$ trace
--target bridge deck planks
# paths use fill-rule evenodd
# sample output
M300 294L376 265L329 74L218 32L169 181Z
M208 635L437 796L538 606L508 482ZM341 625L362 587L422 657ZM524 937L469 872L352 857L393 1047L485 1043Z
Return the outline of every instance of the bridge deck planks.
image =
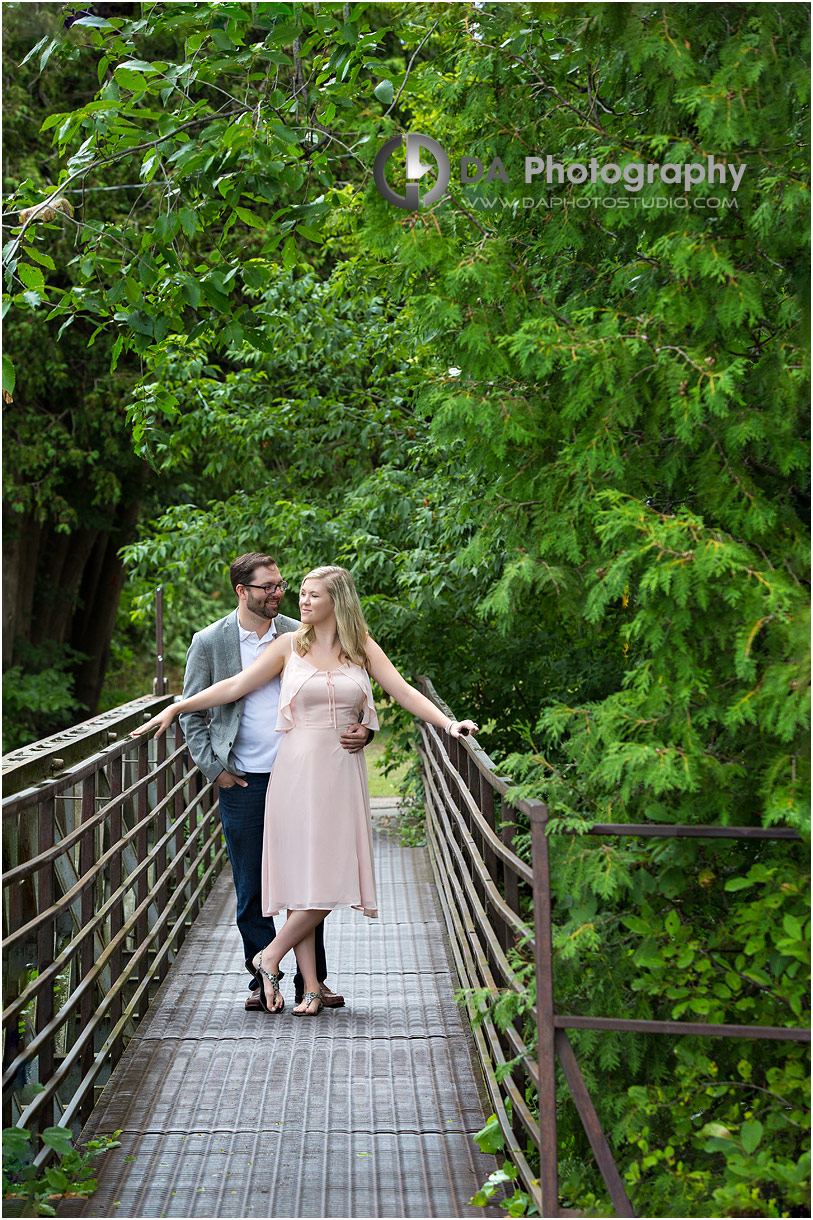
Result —
M445 1217L485 1215L466 1202L498 1163L479 1152L471 1137L485 1122L483 1091L465 1018L452 998L456 984L426 850L399 847L396 837L377 827L374 837L381 918L372 921L355 912L335 912L325 925L330 983L347 997L347 1006L312 1019L293 1017L292 956L284 962L286 1011L277 1017L242 1010L248 974L242 969L230 873L221 876L141 1027L103 1093L81 1139L122 1129L121 1146L100 1158L99 1190L88 1200L60 1204L59 1216L174 1217Z

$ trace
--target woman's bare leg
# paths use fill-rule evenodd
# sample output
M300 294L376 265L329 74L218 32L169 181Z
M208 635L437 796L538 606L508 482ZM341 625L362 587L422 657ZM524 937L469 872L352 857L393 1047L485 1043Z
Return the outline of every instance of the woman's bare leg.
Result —
M290 949L295 949L304 938L313 933L318 923L330 912L328 910L306 910L288 911L286 922L270 943L253 960L256 967L263 966L269 973L278 974L281 960ZM304 964L300 962L300 967L307 990L320 990L316 978L314 953L313 970L310 981L305 974ZM269 995L270 983L266 989L266 998L270 1008L273 1008L273 994ZM266 984L265 975L260 975L264 988ZM312 988L311 982L315 984Z

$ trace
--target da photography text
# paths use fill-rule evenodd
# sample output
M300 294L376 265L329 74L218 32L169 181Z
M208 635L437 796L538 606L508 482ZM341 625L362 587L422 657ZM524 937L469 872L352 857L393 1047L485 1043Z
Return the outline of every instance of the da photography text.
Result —
M700 185L729 187L734 194L739 189L746 167L728 163L712 154L702 160L683 163L629 162L623 165L610 161L601 163L595 156L586 162L564 161L548 153L524 157L523 184L542 183L548 186L595 184L618 185L631 197L656 182L682 187L687 192ZM389 202L407 210L430 206L443 195L451 178L451 160L438 141L421 133L409 132L405 137L398 135L387 141L377 153L374 165L374 181L381 195ZM463 185L489 184L498 180L507 186L518 180L518 174L510 178L500 157L493 157L487 167L480 157L468 155L459 158L459 180ZM386 165L393 154L406 140L406 187L403 194L394 190L387 180ZM437 177L433 186L422 195L419 180L433 168L421 160L421 150L429 151L437 166Z

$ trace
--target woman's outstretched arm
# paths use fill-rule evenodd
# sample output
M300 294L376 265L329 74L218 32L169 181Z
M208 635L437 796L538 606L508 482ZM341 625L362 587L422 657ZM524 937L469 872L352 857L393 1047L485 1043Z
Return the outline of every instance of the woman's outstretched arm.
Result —
M252 664L233 676L210 685L194 695L170 705L156 716L132 731L131 736L140 736L154 728L158 729L156 737L167 730L177 716L189 712L199 711L234 702L279 674L291 649L291 645L286 633L275 640Z
M426 722L449 731L452 736L457 737L478 731L478 725L472 720L455 721L450 719L433 703L405 680L377 643L368 637L365 647L368 659L368 669L370 674L378 683L386 693L390 695L405 709Z

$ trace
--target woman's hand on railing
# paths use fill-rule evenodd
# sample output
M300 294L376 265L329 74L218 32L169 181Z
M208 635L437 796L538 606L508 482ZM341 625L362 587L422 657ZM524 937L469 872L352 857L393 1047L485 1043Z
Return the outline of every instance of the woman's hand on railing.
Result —
M472 720L468 719L463 721L450 721L448 727L448 731L452 737L466 736L477 732L479 726Z
M153 728L157 729L155 737L159 737L162 733L166 732L176 717L176 709L175 705L168 705L163 711L140 726L132 730L130 736L137 737L144 735Z

